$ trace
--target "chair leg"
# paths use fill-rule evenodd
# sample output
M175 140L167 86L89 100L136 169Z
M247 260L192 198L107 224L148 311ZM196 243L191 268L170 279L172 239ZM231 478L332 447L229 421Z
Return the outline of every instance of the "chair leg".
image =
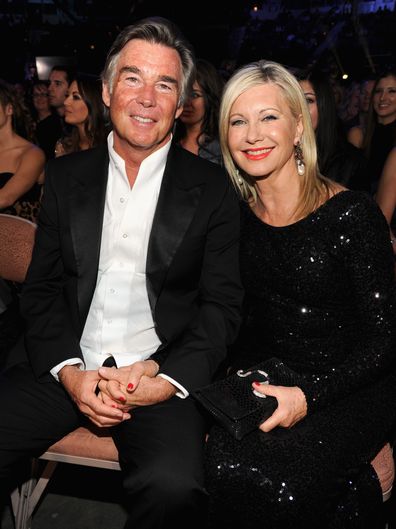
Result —
M48 484L58 463L53 461L46 462L44 469L39 476L39 460L33 459L32 461L30 478L20 486L20 490L15 489L11 495L11 501L15 519L15 529L30 529L33 513L43 493Z

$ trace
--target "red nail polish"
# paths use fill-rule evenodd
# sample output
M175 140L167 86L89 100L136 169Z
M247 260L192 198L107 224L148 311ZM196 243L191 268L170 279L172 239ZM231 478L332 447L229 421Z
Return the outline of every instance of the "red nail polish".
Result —
M119 400L124 403L126 402L126 398L122 396L118 398L120 399Z
M129 390L132 390L134 386L132 383L130 383L127 385L127 389Z
M255 381L254 380L253 385L260 386L261 386L261 383L257 381Z

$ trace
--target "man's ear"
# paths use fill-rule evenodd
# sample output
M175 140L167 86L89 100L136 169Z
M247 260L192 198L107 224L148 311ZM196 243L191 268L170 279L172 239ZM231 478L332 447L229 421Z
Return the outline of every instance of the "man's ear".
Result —
M105 81L102 85L102 99L104 103L107 107L110 107L110 103L111 97L108 83L105 83Z
M176 109L175 118L176 119L180 116L183 111L184 108L183 105L181 105Z
M12 116L13 114L13 107L11 103L8 103L5 107L5 114L8 116Z

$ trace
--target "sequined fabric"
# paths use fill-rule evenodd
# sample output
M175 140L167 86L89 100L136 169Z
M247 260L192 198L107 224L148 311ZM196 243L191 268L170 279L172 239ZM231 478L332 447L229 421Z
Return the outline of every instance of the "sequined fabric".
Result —
M245 318L232 358L233 368L245 368L274 356L280 359L298 374L299 385L307 397L308 416L290 430L278 429L268 435L258 431L237 442L218 427L213 428L207 444L207 484L210 495L210 527L312 528L376 528L381 501L380 487L369 463L390 435L396 412L395 339L395 289L393 257L386 222L371 198L360 192L344 191L331 198L314 213L290 226L273 227L260 221L246 204L242 204L241 263L242 277L246 291Z

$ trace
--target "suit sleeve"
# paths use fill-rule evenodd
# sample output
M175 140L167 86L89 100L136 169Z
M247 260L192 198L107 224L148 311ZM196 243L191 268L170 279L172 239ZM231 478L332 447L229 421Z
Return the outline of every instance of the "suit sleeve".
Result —
M239 207L235 192L229 185L217 208L211 215L206 235L205 247L202 264L202 270L198 290L198 309L195 316L176 341L167 347L167 353L161 365L161 372L175 380L190 392L196 388L209 383L219 366L226 356L227 348L236 338L240 322L240 309L243 295L239 273L239 228L240 218Z
M25 346L35 374L38 378L49 375L49 371L56 365L70 358L82 358L79 342L75 326L72 321L70 307L65 297L65 285L77 279L65 271L60 241L61 237L58 203L59 197L62 193L56 192L55 171L51 172L51 162L47 169L45 187L32 258L21 298L21 312L26 321Z

